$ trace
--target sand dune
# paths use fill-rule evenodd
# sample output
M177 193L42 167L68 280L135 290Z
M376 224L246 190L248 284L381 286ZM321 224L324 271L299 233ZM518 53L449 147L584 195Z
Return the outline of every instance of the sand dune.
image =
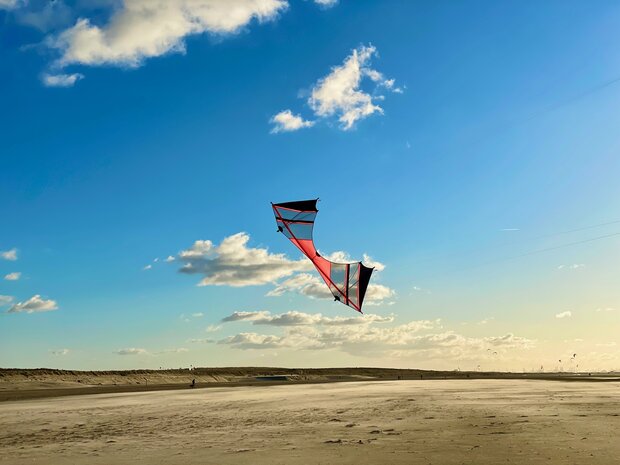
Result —
M0 402L5 401L73 395L183 389L190 387L190 383L195 380L195 388L233 386L321 383L348 381L392 380L472 379L526 379L576 381L620 381L620 373L528 373L441 371L410 369L372 368L322 368L302 369L274 367L225 367L221 368L170 369L162 370L86 371L47 369L0 369Z
M620 385L616 383L578 383L525 380L418 380L223 388L87 395L0 403L0 463L14 465L41 463L54 465L77 464L333 464L500 464L615 464L620 453Z

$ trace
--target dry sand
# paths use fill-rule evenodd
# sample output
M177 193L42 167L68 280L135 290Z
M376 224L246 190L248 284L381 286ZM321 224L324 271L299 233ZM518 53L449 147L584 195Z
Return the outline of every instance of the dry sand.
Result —
M527 380L431 380L426 381L390 381L250 387L231 387L204 389L83 395L0 403L0 464L15 465L37 463L51 464L219 464L476 464L620 464L620 383L605 383Z

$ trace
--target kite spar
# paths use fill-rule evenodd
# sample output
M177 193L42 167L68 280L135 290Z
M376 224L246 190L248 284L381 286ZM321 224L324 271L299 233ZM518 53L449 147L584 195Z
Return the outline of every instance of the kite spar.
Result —
M324 258L317 252L312 236L315 219L318 212L316 206L318 199L272 204L279 232L283 233L314 265L336 300L362 313L362 306L365 294L374 268L365 267L361 262L347 263L335 263Z

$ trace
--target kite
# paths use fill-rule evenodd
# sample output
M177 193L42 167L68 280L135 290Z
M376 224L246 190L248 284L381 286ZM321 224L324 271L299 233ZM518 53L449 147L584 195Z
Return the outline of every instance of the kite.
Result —
M333 295L335 299L361 313L363 300L374 268L364 266L361 262L347 263L335 263L324 258L317 252L312 236L315 219L318 212L316 206L318 199L271 204L275 216L279 232L283 233L302 253L310 259Z

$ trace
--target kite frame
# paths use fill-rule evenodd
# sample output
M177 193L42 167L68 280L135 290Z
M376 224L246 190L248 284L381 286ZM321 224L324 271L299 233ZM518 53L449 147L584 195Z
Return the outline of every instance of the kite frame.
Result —
M291 237L289 238L312 263L330 290L336 289L341 296L344 297L344 304L363 314L361 307L360 298L362 266L363 267L374 271L374 267L366 267L361 261L345 263L334 262L323 257L318 252L314 240L314 225L315 221L288 219L283 218L278 209L283 209L294 212L302 213L311 211L313 210L300 210L282 205L298 202L285 202L281 204L275 204L271 201L272 209L276 215L276 219L280 221L288 231ZM321 268L315 260L318 256L331 264L342 265L346 266L345 271L345 291L343 292ZM299 240L289 227L287 223L292 223L313 224L310 234L310 240L314 248L315 256L311 257L306 253L299 242ZM358 264L360 268L357 284L357 304L353 303L349 298L349 284L350 268L351 264ZM319 213L315 203L320 200L317 198L307 202L315 201L314 212ZM364 295L367 288L368 282L364 290ZM336 300L340 301L340 298L335 296ZM278 232L282 232L279 228Z

